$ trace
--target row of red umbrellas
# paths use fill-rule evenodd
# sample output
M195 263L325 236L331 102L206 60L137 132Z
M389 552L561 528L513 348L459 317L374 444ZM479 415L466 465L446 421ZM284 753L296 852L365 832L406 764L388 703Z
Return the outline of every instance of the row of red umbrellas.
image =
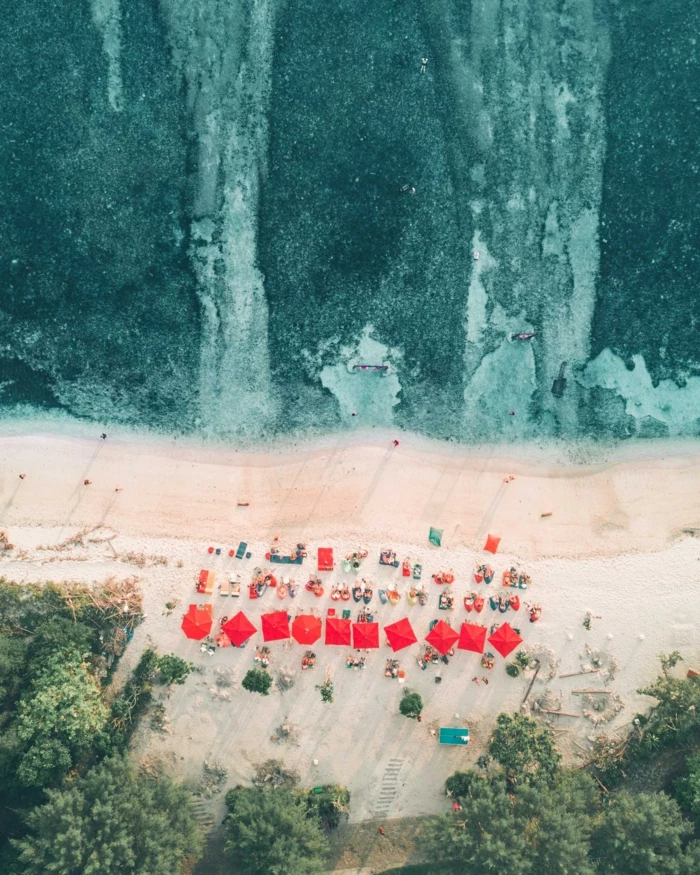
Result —
M290 626L287 611L276 611L261 615L263 638L265 642L294 638L298 643L308 645L315 643L322 635L322 620L311 614L297 615ZM441 619L426 636L426 641L444 656L456 643L459 649L480 653L484 651L487 629L480 625L463 622L459 633ZM358 649L379 648L379 624L375 622L353 623L348 619L329 617L326 621L326 645L351 646ZM192 605L183 620L182 627L187 637L200 640L210 634L212 625L211 612ZM383 628L392 650L398 651L418 641L408 618L404 618ZM240 611L221 627L234 646L241 645L256 632L256 626ZM522 639L509 623L503 623L487 640L504 658L521 643Z

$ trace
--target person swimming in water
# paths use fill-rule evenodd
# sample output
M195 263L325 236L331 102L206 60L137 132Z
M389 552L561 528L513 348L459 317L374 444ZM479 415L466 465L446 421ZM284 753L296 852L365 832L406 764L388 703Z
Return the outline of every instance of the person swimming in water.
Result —
M536 335L534 332L522 332L520 333L516 333L511 335L511 340L515 341L516 340L520 340L524 341L534 339Z

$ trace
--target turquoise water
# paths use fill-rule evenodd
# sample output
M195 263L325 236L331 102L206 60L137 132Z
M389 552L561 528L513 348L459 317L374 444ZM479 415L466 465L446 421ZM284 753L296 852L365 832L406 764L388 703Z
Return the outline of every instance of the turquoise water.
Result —
M31 0L6 11L2 38L0 276L0 417L40 410L96 421L235 442L364 426L398 427L464 442L697 435L700 431L698 147L700 131L698 36L700 7L674 0L659 5L643 0L405 0L284 3L200 0L82 0L63 10L48 0ZM561 398L550 391L564 361L567 385ZM353 371L357 363L389 364L385 371ZM533 341L511 341L521 331L536 332Z

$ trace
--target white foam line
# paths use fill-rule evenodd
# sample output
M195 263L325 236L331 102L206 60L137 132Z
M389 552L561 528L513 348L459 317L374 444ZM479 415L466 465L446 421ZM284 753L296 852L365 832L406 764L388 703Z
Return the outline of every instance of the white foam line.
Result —
M102 34L103 48L108 63L107 94L108 102L113 110L119 112L123 107L123 88L120 59L121 49L121 12L119 0L92 0L91 4L93 21Z

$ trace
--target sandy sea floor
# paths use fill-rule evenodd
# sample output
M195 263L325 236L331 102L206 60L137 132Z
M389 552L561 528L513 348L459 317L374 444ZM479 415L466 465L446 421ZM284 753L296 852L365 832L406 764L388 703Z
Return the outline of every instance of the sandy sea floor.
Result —
M443 810L447 802L441 787L450 772L475 762L498 712L520 708L531 677L509 678L499 656L493 671L481 670L478 655L457 651L436 685L434 667L422 672L416 663L420 642L398 654L408 687L421 693L426 706L421 724L397 714L402 687L382 675L388 647L369 653L364 672L344 668L349 649L316 644L317 666L313 672L300 672L301 645L281 641L271 644L274 677L282 666L296 675L293 689L264 698L240 690L240 680L251 665L257 634L246 649L224 649L209 658L180 631L181 616L189 603L212 601L215 621L242 608L255 623L262 612L278 609L327 611L331 583L355 579L339 570L341 556L361 546L370 551L361 573L378 588L408 585L397 570L380 567L377 554L386 547L422 563L429 600L426 607L371 603L381 625L408 615L421 642L436 617L439 589L429 577L441 568L455 570L453 626L468 618L461 601L467 591L498 592L501 572L513 564L529 573L533 583L522 600L542 605L542 620L529 624L526 612L492 613L487 605L479 619L487 625L506 619L521 629L525 649L540 656L543 666L528 699L577 716L539 715L557 728L562 752L578 763L596 734L621 727L651 701L635 692L657 674L659 653L680 649L688 665L700 659L700 636L691 597L700 578L700 457L695 446L647 445L637 459L614 459L591 466L548 467L542 459L524 462L474 455L450 444L441 449L404 435L398 448L377 434L364 443L357 437L262 456L160 444L19 435L0 437L0 524L16 548L0 557L0 574L13 581L96 581L137 575L143 587L146 615L119 669L122 677L148 644L193 660L200 670L166 699L167 733L141 732L134 743L139 758L160 758L174 775L200 782L204 761L221 763L228 771L227 786L249 779L254 764L273 757L298 770L305 785L337 780L352 791L352 820L415 815ZM291 573L302 585L314 569L318 546L334 547L337 570L323 575L327 595L319 600L306 591L281 603L271 590L259 601L248 600L246 583L276 536L284 549L300 540L308 542L309 558ZM201 568L215 570L219 580L238 572L244 584L241 599L196 596L194 584ZM468 748L438 747L430 729L468 725L472 741ZM491 587L473 584L473 565L489 558L497 574ZM324 704L315 688L328 670L332 673L336 701ZM572 690L606 689L604 712ZM488 532L503 537L497 556L491 558L481 550ZM253 557L239 562L226 554L244 539ZM281 723L293 728L293 743L271 741ZM441 549L426 540L430 524L445 530ZM591 665L596 658L602 673L561 677ZM59 545L87 526L83 543ZM590 632L582 626L586 610L595 615ZM222 556L209 556L209 545L222 547ZM488 685L471 682L488 674Z

